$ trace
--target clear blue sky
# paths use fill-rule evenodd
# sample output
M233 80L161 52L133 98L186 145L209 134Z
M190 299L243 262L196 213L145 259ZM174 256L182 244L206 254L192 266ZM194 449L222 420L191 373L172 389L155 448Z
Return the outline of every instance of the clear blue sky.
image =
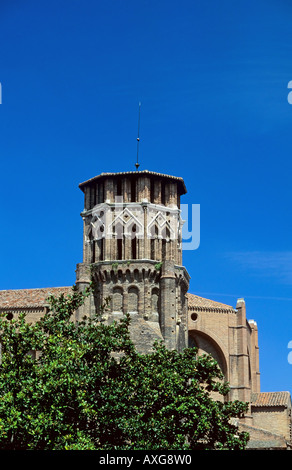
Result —
M292 249L291 206L292 106L288 101L288 83L292 78L292 5L288 0L226 1L119 0L105 1L88 0L38 1L2 0L0 6L0 81L2 85L2 102L0 106L1 208L0 255L1 262L0 289L28 288L72 285L75 280L75 265L82 260L82 219L83 199L79 183L102 172L135 170L138 103L142 101L141 116L140 168L182 176L189 190L183 202L201 204L201 242L198 250L184 252L184 263L191 276L190 292L235 306L237 298L244 297L247 305L247 318L257 320L259 331L261 384L262 391L292 390L292 364L288 363L288 344L292 337Z

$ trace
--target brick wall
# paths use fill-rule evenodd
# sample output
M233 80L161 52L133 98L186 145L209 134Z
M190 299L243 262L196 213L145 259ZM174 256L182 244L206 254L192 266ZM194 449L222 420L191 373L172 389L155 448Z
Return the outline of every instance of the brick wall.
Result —
M284 436L287 440L291 440L291 410L284 407L264 407L258 408L252 407L253 422L253 426L256 427L271 431L276 434Z

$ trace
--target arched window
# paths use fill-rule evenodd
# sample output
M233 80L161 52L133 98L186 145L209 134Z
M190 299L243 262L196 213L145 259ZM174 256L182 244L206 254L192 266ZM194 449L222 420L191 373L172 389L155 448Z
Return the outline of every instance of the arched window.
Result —
M163 260L167 259L169 254L169 250L167 244L170 240L170 231L168 227L166 225L162 231L162 258Z
M131 246L131 259L137 259L137 239L136 234L137 228L135 223L132 227Z
M113 297L112 301L113 303L112 308L113 312L123 312L123 291L121 287L114 287L113 290Z
M113 227L116 238L117 248L117 258L118 260L122 260L123 258L123 244L124 238L123 231L123 226L121 222L119 220L116 225Z
M139 292L137 287L133 286L131 287L129 287L128 294L128 312L131 313L138 313L138 300Z
M159 233L157 225L155 225L151 227L151 232L150 249L150 256L152 260L155 260L157 255L155 248L157 242L156 241L158 238L158 233Z
M95 263L96 257L96 244L95 240L92 240L92 244L91 247L92 245L91 258L91 262L94 263Z
M158 313L159 311L159 292L158 288L154 288L152 289L151 298L151 305L152 313Z
M104 238L100 238L97 242L99 251L99 260L102 261L104 260Z
M122 260L123 258L123 240L121 238L117 238L117 258L118 260Z

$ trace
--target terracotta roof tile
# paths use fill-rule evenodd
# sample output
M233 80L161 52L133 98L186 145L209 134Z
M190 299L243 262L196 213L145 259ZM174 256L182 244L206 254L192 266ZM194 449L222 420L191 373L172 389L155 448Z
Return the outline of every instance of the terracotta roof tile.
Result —
M72 287L54 287L52 288L23 289L19 290L4 290L0 291L0 310L12 309L29 308L43 307L47 304L47 300L50 295L58 296L62 294L66 295L71 293Z
M253 393L251 398L252 406L256 407L277 406L282 406L287 407L291 405L291 397L289 392L269 392Z
M43 307L47 302L47 298L51 295L59 296L63 293L66 295L70 294L72 287L65 286L65 287L38 288L34 289L6 290L0 291L0 310L4 310L8 308L16 308ZM191 294L187 294L189 307L194 308L230 310L234 310L231 306Z
M192 294L187 294L189 308L193 309L194 308L206 309L221 310L230 310L234 311L234 309L232 306L228 305L208 299Z

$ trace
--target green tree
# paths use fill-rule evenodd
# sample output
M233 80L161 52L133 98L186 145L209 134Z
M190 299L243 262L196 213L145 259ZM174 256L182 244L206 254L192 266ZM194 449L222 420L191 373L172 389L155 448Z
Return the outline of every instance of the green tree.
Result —
M217 401L211 398L211 392L216 391L223 396L227 394L228 388L215 361L208 355L197 357L195 348L187 348L182 353L167 350L162 343L156 343L152 352L148 354L139 354L130 338L129 330L130 318L126 314L121 321L108 325L101 321L100 315L77 322L73 321L73 313L84 301L89 292L79 293L74 285L71 296L50 297L50 310L36 324L29 324L22 313L16 319L8 320L3 313L0 320L1 353L0 376L0 449L23 449L46 450L80 449L84 450L139 449L148 450L165 449L244 449L248 440L247 433L239 433L237 428L231 423L232 418L240 417L248 409L245 403ZM37 357L30 352L38 351Z

